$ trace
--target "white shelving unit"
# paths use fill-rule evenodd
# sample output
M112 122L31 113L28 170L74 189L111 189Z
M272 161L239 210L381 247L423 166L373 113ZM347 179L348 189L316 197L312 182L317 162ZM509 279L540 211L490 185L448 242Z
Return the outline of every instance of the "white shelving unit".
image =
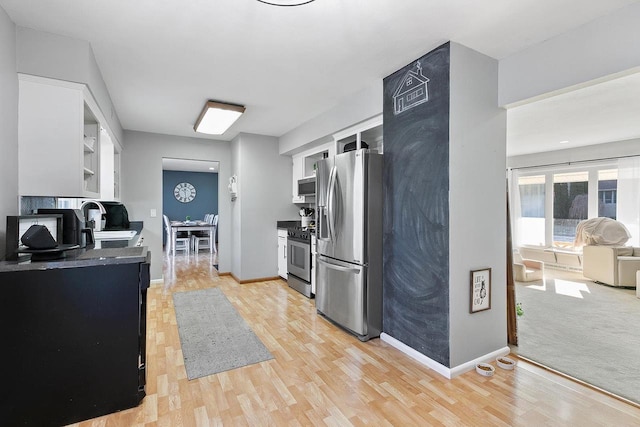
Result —
M383 138L382 115L380 115L339 132L333 135L333 142L328 142L311 149L306 150L292 156L293 167L292 180L292 199L293 203L301 204L314 203L316 198L307 196L299 196L297 191L298 185L298 180L315 176L315 163L325 157L332 157L337 154L343 152L345 145L351 142L361 143L362 140L369 145L369 149L382 153L383 151Z
M111 144L111 162L104 164L108 159L101 146L104 135L112 135L103 131L106 127L106 121L86 85L18 73L19 84L19 194L25 196L40 196L98 198L102 197L102 181L106 172L113 177L114 144ZM112 182L111 189L116 186Z
M338 154L344 152L344 148L347 144L355 142L357 148L362 148L362 141L367 143L369 149L383 154L383 117L380 115L337 133L333 135L335 143L335 149Z
M83 159L84 169L84 191L97 194L100 193L100 172L101 136L99 130L100 126L97 120L85 102L84 109L84 120L83 137L84 155Z

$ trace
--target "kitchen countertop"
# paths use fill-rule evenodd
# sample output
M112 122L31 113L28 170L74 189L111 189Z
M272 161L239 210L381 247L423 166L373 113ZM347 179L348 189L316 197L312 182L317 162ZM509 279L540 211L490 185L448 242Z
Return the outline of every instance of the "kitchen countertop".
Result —
M26 256L16 261L0 261L0 271L46 270L51 269L70 268L103 265L136 263L143 262L147 259L148 249L146 246L137 246L138 241L142 232L142 221L132 222L130 228L137 231L136 235L130 240L101 240L101 246L98 250L92 245L82 248L65 251L65 257L51 260L35 261L31 261L30 256Z
M300 226L301 226L301 220L285 220L283 221L277 221L277 228L280 229L286 229L291 227Z

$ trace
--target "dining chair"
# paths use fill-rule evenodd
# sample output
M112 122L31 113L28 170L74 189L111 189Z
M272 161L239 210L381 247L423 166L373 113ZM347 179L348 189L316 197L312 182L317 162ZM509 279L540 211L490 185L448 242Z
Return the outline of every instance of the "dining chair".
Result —
M219 215L215 214L212 220L212 224L214 227L212 230L212 240L213 238L212 244L214 251L214 253L217 253L217 236L218 220L218 216Z
M178 232L176 236L175 240L172 239L171 226L169 219L167 215L163 215L163 218L165 226L165 230L167 234L167 254L171 253L175 256L176 251L180 250L185 252L188 255L190 251L190 238L186 232Z
M216 253L217 251L215 243L215 234L217 226L217 215L207 214L205 217L207 223L214 226L213 228L208 231L194 232L192 235L192 240L194 252L197 253L199 252L200 243L208 245L212 248L211 253Z

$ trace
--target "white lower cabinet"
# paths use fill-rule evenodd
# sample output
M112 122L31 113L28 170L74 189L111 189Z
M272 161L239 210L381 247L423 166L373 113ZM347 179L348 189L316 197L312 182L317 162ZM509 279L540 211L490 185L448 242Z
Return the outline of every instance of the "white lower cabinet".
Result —
M278 275L286 280L287 278L287 229L278 229Z

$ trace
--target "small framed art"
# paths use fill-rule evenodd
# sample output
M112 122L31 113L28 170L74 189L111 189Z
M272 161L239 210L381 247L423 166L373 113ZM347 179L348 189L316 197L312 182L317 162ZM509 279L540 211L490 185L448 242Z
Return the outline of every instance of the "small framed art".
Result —
M483 269L471 271L471 291L470 312L473 313L490 309L491 307L491 268L485 268Z

